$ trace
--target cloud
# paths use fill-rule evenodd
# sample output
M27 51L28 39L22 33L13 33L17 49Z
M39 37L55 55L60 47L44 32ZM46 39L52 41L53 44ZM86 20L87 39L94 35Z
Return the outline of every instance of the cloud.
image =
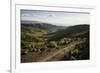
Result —
M89 21L90 17L89 19L90 14L88 13L81 13L67 12L60 12L46 11L42 11L28 10L22 10L21 13L21 20L34 21L35 20L36 21L40 21L54 24L59 25L60 24L61 25L65 25L69 24L73 25L78 24L89 24Z

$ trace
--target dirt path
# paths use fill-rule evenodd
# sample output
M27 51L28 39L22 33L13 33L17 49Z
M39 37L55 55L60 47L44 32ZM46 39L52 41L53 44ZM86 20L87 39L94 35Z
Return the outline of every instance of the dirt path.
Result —
M73 49L74 46L75 48L75 45L85 42L86 41L81 40L83 41L76 41L71 43L66 47L53 52L52 52L44 57L39 59L38 61L42 62L47 61L58 59L68 52Z

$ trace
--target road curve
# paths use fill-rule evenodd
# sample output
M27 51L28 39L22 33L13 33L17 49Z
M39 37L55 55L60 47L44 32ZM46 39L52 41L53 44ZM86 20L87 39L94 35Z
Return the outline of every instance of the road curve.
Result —
M75 41L69 44L67 47L59 49L59 50L52 52L51 53L47 55L42 58L39 59L38 62L42 62L55 60L59 59L71 50L75 48L72 48L76 46L74 45L80 44L85 42L85 40L80 40L82 41Z

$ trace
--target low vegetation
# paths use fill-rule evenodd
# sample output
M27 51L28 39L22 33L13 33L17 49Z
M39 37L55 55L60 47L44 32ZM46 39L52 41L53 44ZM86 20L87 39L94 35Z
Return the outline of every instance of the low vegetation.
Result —
M66 28L57 31L53 30L52 31L50 30L33 27L32 25L30 28L28 24L28 27L23 25L21 25L21 61L22 63L29 62L38 62L38 61L51 53L54 53L63 48L68 47L68 45L72 43L72 45L75 41L79 41L84 40L85 42L78 44L73 47L73 49L71 49L63 55L64 56L60 58L60 55L58 61L63 60L85 60L89 59L89 25L72 26L72 27L65 29ZM53 61L53 59L50 60ZM84 30L83 28L84 26Z

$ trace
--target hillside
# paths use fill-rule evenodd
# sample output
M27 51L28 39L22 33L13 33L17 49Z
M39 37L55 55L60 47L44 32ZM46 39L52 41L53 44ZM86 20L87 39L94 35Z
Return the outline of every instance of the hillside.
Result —
M50 61L59 61L64 60L62 61L73 60L85 60L89 59L89 32L90 34L89 29L89 25L85 24L81 25L78 25L66 27L59 29L61 26L57 26L50 24L44 23L34 22L34 25L33 23L31 24L21 24L21 62L24 63L29 62L33 62Z
M88 38L89 34L89 25L83 24L85 25L77 25L68 27L65 29L59 30L53 33L49 34L48 34L46 38L49 38L49 40L56 40L61 39L65 37L69 37L82 36L80 37L87 36Z

